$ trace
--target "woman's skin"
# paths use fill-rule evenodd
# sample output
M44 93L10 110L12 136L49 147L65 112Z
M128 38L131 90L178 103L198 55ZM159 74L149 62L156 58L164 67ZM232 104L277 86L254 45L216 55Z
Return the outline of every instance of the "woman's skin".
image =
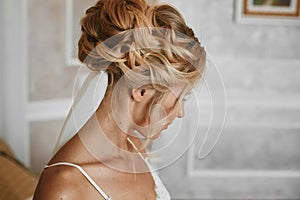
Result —
M122 87L118 94L114 96L114 101L112 101L112 89L108 89L104 99L95 113L71 140L70 140L60 149L50 161L49 164L60 162L69 162L79 165L90 175L106 194L110 196L113 200L156 199L155 186L152 176L150 172L138 173L131 171L133 167L147 170L147 166L142 158L138 156L131 156L136 152L132 145L128 142L127 137L131 139L140 152L145 153L141 148L142 144L139 139L128 133L137 128L149 125L151 120L148 114L152 104L155 90L140 88L130 90ZM41 175L40 180L35 193L34 200L45 200L62 199L66 200L99 199L104 199L85 178L78 169L68 166L56 166L45 169ZM159 103L164 112L168 115L162 124L157 128L158 132L151 138L155 139L159 137L161 131L167 128L170 123L177 117L183 117L183 106L178 97L183 95L185 88L175 88L174 93L168 91ZM121 102L113 104L117 114L113 114L112 107L110 102ZM126 169L122 171L115 169L109 166L116 166L121 169ZM143 134L143 127L140 132Z

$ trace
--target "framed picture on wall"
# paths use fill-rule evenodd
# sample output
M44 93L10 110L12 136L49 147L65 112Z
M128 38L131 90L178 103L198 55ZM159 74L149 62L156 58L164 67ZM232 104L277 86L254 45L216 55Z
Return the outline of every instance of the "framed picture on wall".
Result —
M236 22L240 23L259 24L269 24L292 25L300 25L300 0L236 0L235 5L236 9L235 10L235 18Z

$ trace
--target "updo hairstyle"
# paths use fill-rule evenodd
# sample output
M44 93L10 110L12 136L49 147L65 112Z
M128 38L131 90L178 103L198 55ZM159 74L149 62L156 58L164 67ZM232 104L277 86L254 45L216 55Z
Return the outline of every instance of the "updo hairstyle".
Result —
M206 59L206 53L199 41L195 36L193 30L187 26L181 15L176 9L169 5L147 5L144 0L99 0L95 5L87 9L85 16L81 20L81 27L82 33L78 43L78 56L80 61L86 64L89 69L97 71L106 71L108 75L109 87L114 85L121 77L125 75L125 79L128 86L134 88L142 85L150 88L154 88L159 92L163 93L170 87L180 85L184 82L188 81L192 85L196 83L202 75Z

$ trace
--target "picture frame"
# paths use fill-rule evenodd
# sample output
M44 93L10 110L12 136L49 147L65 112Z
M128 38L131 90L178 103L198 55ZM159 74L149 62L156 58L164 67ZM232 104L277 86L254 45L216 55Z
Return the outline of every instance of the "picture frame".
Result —
M254 24L277 25L300 25L300 0L235 0L235 20L237 23L250 24Z

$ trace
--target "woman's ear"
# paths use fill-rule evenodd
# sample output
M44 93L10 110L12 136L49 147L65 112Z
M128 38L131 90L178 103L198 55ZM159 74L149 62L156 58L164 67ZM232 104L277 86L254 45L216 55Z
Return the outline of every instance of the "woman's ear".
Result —
M155 93L155 90L153 89L138 88L134 88L133 90L132 88L131 96L132 100L136 101L137 102L147 101L151 99L151 97L152 99Z

